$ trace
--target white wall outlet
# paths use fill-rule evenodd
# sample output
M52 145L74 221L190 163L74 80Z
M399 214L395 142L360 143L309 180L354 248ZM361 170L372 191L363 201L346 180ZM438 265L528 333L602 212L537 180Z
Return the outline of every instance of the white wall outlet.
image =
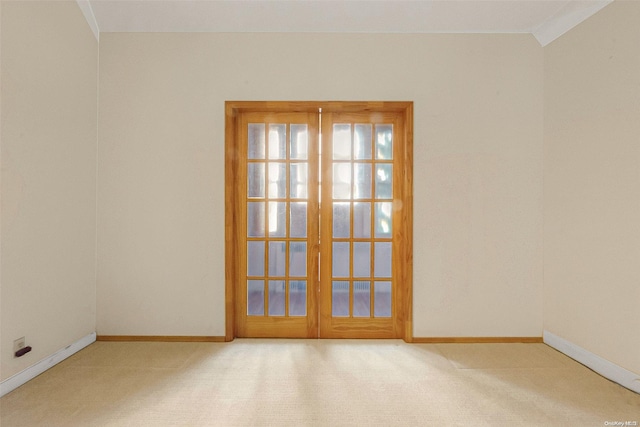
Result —
M22 337L15 340L14 341L13 350L14 354L19 350L25 347L25 337Z

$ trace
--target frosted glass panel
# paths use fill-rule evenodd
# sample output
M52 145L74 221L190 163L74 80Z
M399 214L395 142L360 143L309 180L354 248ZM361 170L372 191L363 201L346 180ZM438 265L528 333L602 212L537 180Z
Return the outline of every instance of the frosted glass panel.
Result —
M269 185L268 194L270 198L284 198L286 195L286 163L269 163L268 174Z
M283 241L270 241L269 244L269 276L277 276L284 277L285 275L286 247L286 243Z
M375 238L391 238L392 232L392 202L376 202L375 205L375 217L374 221L375 227Z
M269 316L285 316L285 280L269 280Z
M333 199L349 199L351 196L351 163L333 163Z
M355 238L369 238L371 235L371 203L361 203L354 203L354 207L353 232Z
M349 281L332 281L332 317L349 317L349 307L350 303L349 298Z
M286 131L286 124L269 124L268 155L269 159L286 159L286 147L285 143Z
M354 130L354 157L356 160L365 159L371 159L371 148L372 132L372 128L371 124L356 124Z
M375 282L374 299L374 317L391 317L391 300L392 302L391 293L391 281L382 281L380 282Z
M333 203L333 237L342 238L348 238L350 235L350 203Z
M264 280L247 280L247 315L254 316L264 316Z
M393 151L393 125L376 125L376 159L385 160L391 160Z
M392 246L391 242L374 242L374 276L377 278L384 278L391 277L392 255L391 250Z
M333 129L333 160L351 160L351 124L334 124Z
M370 281L354 281L353 302L353 317L370 317Z
M248 125L248 159L265 159L265 124L261 123L253 123Z
M265 194L265 163L248 163L248 198L263 198Z
M375 199L391 199L393 194L392 181L392 164L376 164L375 189Z
M265 273L265 241L247 241L247 276L257 276L262 277Z
M269 202L269 215L268 222L269 232L269 236L274 237L285 237L286 233L286 202Z
M332 273L333 277L349 277L350 255L349 253L350 249L350 243L346 242L333 242L332 265Z
M371 275L370 267L371 243L369 242L354 242L353 257L353 277L370 277Z
M371 164L368 163L364 164L358 164L358 163L354 165L355 184L354 187L354 199L370 199L372 193L371 189L372 185L371 178Z
M265 233L265 202L248 202L247 205L247 233L248 237L264 237Z
M306 316L306 293L307 289L306 285L306 281L289 281L289 316Z
M307 236L307 202L294 202L290 204L290 237L303 238Z
M292 164L291 163L290 178L291 185L290 190L290 197L298 199L307 199L307 163L296 163Z
M289 276L306 277L306 269L307 259L306 242L290 242L289 259Z
M308 158L308 130L306 124L290 124L290 159L305 160Z

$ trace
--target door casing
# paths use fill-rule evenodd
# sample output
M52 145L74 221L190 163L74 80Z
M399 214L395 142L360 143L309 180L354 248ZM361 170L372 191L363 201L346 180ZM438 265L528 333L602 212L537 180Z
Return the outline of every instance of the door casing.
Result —
M239 140L238 119L242 114L252 112L264 112L275 113L279 112L338 113L374 113L395 112L403 115L403 153L400 188L400 194L394 195L401 207L395 214L402 216L399 221L402 225L396 258L404 266L396 272L395 280L402 284L397 295L396 316L396 337L411 343L413 337L412 322L413 235L412 231L413 203L413 102L358 102L332 101L328 102L316 101L226 101L225 106L225 341L232 341L236 336L236 288L239 284L239 259L242 249L237 241L240 231L240 222L236 216L238 199L237 185L239 164L238 147Z

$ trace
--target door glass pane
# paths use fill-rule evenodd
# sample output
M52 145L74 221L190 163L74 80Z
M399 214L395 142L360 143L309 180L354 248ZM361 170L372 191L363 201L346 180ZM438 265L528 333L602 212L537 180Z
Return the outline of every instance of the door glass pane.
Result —
M286 195L286 163L269 163L269 171L268 169L269 177L268 176L269 183L268 196L271 198L284 198Z
M307 259L306 242L290 242L289 261L289 276L297 276L302 277L306 276L306 265Z
M393 125L376 125L376 159L383 160L391 160L393 151Z
M354 158L357 160L364 159L366 160L371 159L371 151L372 129L372 124L356 124L354 130Z
M265 273L265 241L247 241L247 276L254 276L263 277Z
M349 199L351 196L351 163L334 163L333 168L333 199Z
M354 213L353 226L354 230L353 233L355 238L369 238L371 234L371 204L359 202L360 203L354 203Z
M308 158L308 130L306 124L290 124L290 159L305 160Z
M392 256L391 249L392 245L391 242L374 242L374 276L377 278L384 278L391 277Z
M332 281L332 317L349 317L349 307L350 303L349 298L349 281Z
M286 124L269 124L269 138L268 142L269 146L269 159L286 159L286 144L285 146Z
M290 197L293 198L303 199L307 198L307 163L295 163L291 164L290 177L291 184L290 191Z
M247 233L248 237L264 237L265 233L265 202L247 202Z
M333 237L342 238L348 238L350 235L350 203L333 203Z
M285 316L285 280L269 280L269 316Z
M269 232L269 236L274 237L285 237L286 233L286 202L269 202L269 216L268 220Z
M379 282L377 281L374 286L375 286L374 293L374 317L391 317L391 281L383 281Z
M265 193L265 163L248 163L248 198L263 198Z
M354 199L371 199L371 164L367 163L364 164L358 163L354 165L355 182L354 195Z
M290 204L290 237L299 238L303 238L307 237L307 202L294 202Z
M264 280L247 280L247 314L251 316L253 315L262 316L264 315Z
M370 267L371 243L369 242L354 242L353 257L353 277L370 277L371 275Z
M392 199L392 164L376 164L375 191L375 195L376 199Z
M351 160L351 124L334 124L333 129L333 160Z
M350 249L350 242L333 242L332 263L332 273L333 277L349 277L350 255L349 253Z
M295 281L289 281L289 316L306 316L306 293L307 289L306 285L306 281L302 280Z
M353 309L353 317L370 317L370 281L354 281Z
M375 238L391 238L392 232L392 202L376 202L375 205Z
M248 125L248 159L265 159L265 124L261 123L252 123Z
M286 247L286 243L283 241L269 241L269 276L273 276L284 277L285 275Z

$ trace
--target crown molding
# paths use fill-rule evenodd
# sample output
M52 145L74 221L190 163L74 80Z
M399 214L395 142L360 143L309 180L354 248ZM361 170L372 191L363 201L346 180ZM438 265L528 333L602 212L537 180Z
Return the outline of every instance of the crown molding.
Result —
M99 28L93 9L89 0L76 0L77 3L85 18L97 41L99 42L100 32Z
M537 41L544 47L596 13L614 1L612 0L594 0L592 1L576 1L568 2L553 15L532 32Z

